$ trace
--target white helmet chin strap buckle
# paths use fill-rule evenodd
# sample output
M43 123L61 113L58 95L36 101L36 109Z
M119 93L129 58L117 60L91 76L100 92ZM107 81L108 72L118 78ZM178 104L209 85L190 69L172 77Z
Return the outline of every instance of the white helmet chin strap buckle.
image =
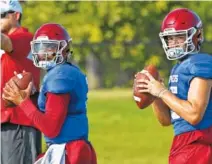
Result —
M179 47L177 48L171 48L167 50L167 56L169 60L173 60L177 59L181 56L184 56L183 53L184 55L184 51L183 48Z
M52 61L39 61L38 63L39 67L40 67L46 70L50 69L56 66L58 64L56 62Z

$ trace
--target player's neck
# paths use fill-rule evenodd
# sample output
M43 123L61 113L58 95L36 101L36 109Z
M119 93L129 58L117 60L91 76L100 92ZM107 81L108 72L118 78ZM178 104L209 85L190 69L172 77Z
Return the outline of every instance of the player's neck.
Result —
M11 28L10 29L7 34L10 35L11 34L15 31L20 27L20 25L16 25L18 26L15 26Z

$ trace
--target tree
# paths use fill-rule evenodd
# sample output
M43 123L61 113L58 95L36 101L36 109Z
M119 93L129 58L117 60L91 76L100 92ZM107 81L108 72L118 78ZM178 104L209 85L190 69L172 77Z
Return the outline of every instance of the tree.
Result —
M28 1L27 3L23 4L24 12L23 24L30 28L30 30L34 32L41 24L49 22L55 22L61 24L67 28L73 39L74 55L74 61L84 69L89 66L86 62L94 60L95 69L89 69L96 79L97 87L131 86L134 77L134 73L142 69L147 64L152 63L158 66L162 75L167 77L172 64L172 62L167 61L160 42L158 35L160 31L160 24L167 13L171 10L178 7L187 7L197 12L205 25L204 30L206 43L203 48L204 51L210 52L211 49L209 44L212 42L212 10L210 7L212 4L210 1L206 2L191 1L187 2L183 1L153 1L155 2L145 1L126 1L122 2L118 1L98 1L94 2L66 1L53 1L49 2L37 1Z

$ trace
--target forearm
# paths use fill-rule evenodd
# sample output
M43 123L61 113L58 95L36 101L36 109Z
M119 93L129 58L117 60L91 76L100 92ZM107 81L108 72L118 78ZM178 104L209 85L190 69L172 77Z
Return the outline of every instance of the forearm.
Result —
M20 106L23 111L32 122L34 126L42 132L48 137L52 138L57 136L59 133L64 122L65 118L67 114L69 98L69 95L59 96L55 95L53 96L54 97L50 96L46 99L48 99L46 106L46 110L45 113L40 112L36 107L29 99L20 104Z
M171 123L171 119L169 107L160 99L158 97L153 103L152 108L153 106L153 111L156 117L157 118L161 125L165 126L169 126Z

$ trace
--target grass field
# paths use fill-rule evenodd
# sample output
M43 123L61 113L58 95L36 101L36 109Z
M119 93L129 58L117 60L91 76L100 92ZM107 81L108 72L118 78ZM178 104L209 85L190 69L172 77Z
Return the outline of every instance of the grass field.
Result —
M97 153L98 160L98 164L166 164L168 160L168 154L173 134L171 127L165 128L160 126L153 114L151 108L143 110L138 109L132 98L132 94L131 90L122 90L117 89L113 90L107 90L91 91L88 96L89 96L88 103L88 113L90 128L90 140L95 148Z

